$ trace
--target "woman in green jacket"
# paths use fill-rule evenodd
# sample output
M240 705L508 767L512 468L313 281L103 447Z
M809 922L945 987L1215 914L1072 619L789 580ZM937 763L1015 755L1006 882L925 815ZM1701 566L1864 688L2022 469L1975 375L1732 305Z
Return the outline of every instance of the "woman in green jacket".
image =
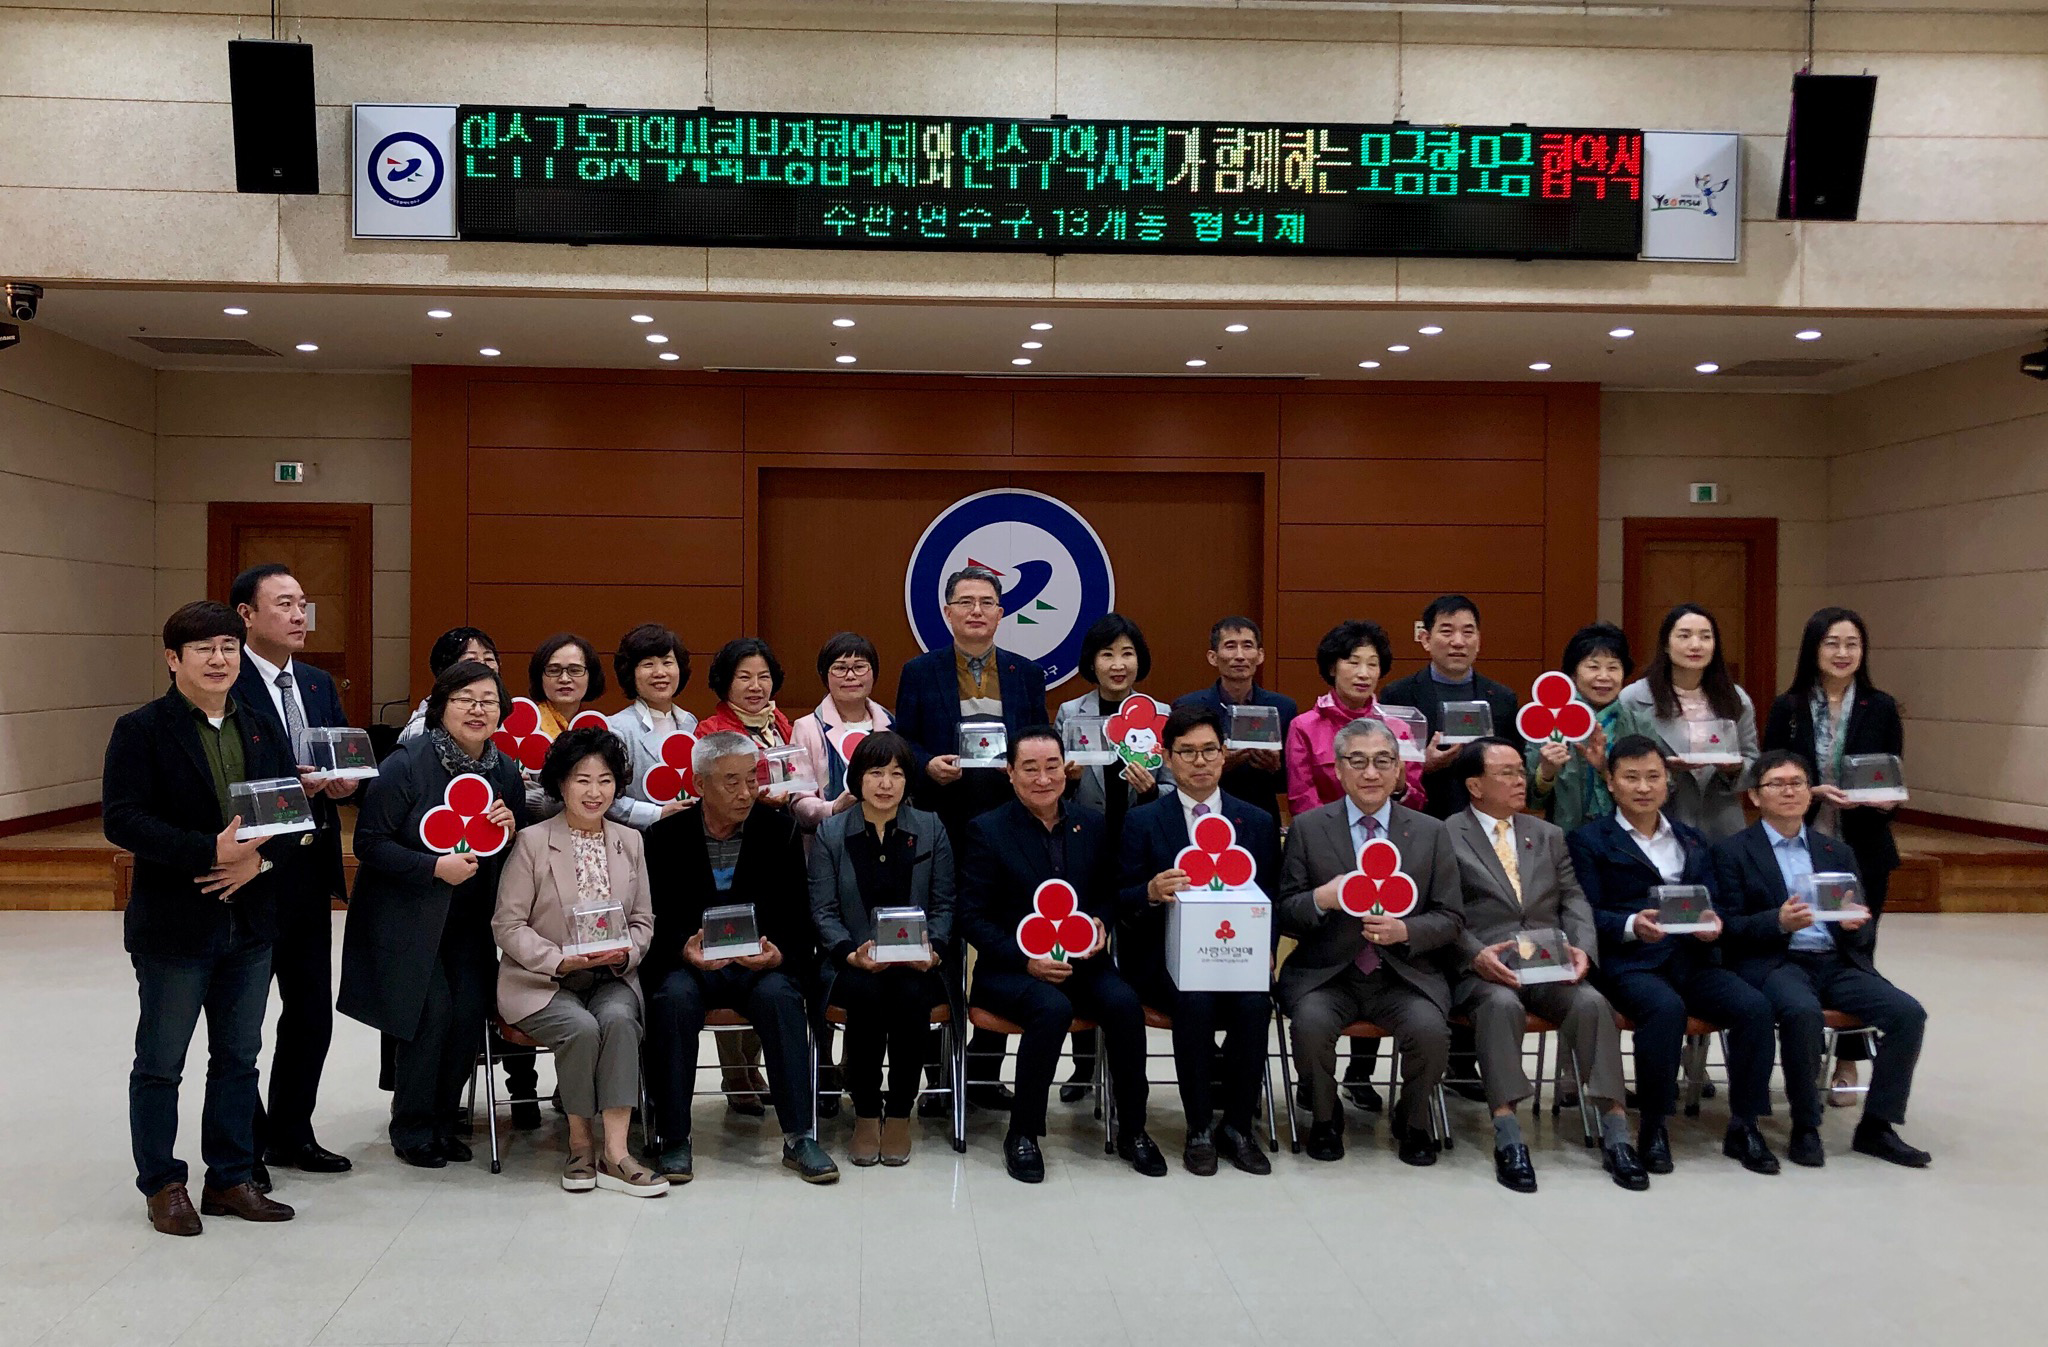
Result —
M1604 782L1607 746L1630 731L1620 723L1627 717L1617 698L1634 671L1625 633L1611 623L1597 623L1582 628L1569 639L1559 667L1573 679L1578 696L1593 708L1597 725L1592 735L1578 744L1538 743L1527 748L1527 764L1531 779L1531 807L1567 833L1592 819L1612 814L1616 808Z

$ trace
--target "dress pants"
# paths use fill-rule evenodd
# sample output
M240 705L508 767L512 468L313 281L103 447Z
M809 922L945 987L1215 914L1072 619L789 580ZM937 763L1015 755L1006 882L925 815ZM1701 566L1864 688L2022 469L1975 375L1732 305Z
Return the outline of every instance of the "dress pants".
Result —
M947 989L938 971L886 965L879 972L843 966L832 982L830 1002L846 1011L843 1081L857 1117L874 1118L884 1114L883 1067L885 1052L889 1063L886 1111L889 1117L908 1118L919 1095L920 1068L926 1064L932 1008L948 1004Z
M1694 958L1672 957L1656 967L1639 967L1600 977L1610 1003L1634 1023L1636 1078L1641 1124L1645 1127L1671 1117L1676 1110L1676 1079L1680 1068L1687 1018L1692 1015L1726 1030L1730 1112L1733 1119L1752 1122L1771 1113L1770 1088L1775 1020L1764 994L1731 971Z
M256 1156L251 1134L258 1093L258 1062L270 974L269 942L222 940L220 952L192 959L131 955L138 986L139 1014L129 1088L131 1142L138 1190L151 1196L169 1183L187 1181L188 1167L175 1156L179 1092L187 1051L203 1012L210 1040L200 1138L207 1186L222 1190L250 1180Z
M671 1146L689 1138L701 1035L710 1010L736 1010L749 1021L761 1044L773 1103L783 1135L793 1137L810 1131L814 1116L805 997L793 977L782 968L758 970L731 963L710 972L684 963L671 971L648 996L648 1066L661 1142Z
M474 1067L493 1002L495 971L487 924L487 910L469 911L460 902L448 912L436 960L431 969L419 1022L410 1040L399 1040L394 1049L392 1113L389 1134L394 1147L414 1148L452 1135L463 1086Z
M1449 1028L1446 1015L1432 1000L1382 964L1367 975L1349 966L1319 986L1300 995L1289 1010L1298 1072L1309 1088L1312 1117L1320 1123L1332 1120L1337 1112L1336 1044L1345 1027L1363 1019L1388 1030L1399 1049L1402 1085L1397 1114L1408 1128L1427 1131L1430 1124L1430 1101L1446 1070L1449 1051Z
M1917 1000L1874 972L1864 972L1832 952L1808 954L1793 951L1763 978L1762 991L1771 1004L1780 1031L1782 1067L1793 1125L1818 1127L1822 1118L1823 1091L1817 1080L1824 1041L1823 1009L1834 1009L1855 1016L1876 1029L1881 1036L1865 1101L1864 1118L1896 1125L1904 1121L1911 1082L1924 1035L1926 1012Z
M1220 1070L1222 1122L1248 1134L1256 1112L1265 1069L1272 1014L1272 1001L1268 993L1183 991L1175 986L1164 968L1139 965L1125 971L1139 989L1143 1004L1166 1013L1172 1020L1172 1043L1178 1087L1190 1132L1214 1126L1216 1085L1219 1078L1216 1033L1224 1033Z
M630 984L608 977L581 992L558 988L548 1005L519 1021L516 1027L552 1051L563 1111L573 1117L592 1118L605 1109L632 1108L639 1104L639 1077L642 1033L640 1003Z
M1592 1098L1620 1104L1626 1095L1619 1037L1611 1005L1603 994L1587 981L1543 983L1517 989L1467 974L1454 991L1454 1009L1470 1021L1474 1036L1478 1069L1490 1108L1510 1106L1535 1092L1524 1069L1523 1046L1527 1016L1531 1013L1558 1025L1560 1066L1574 1065L1580 1088Z
M1036 1137L1045 1134L1047 1098L1070 1025L1075 1018L1094 1020L1101 1028L1102 1047L1107 1054L1121 1130L1128 1135L1144 1129L1148 1092L1145 1067L1145 1026L1138 992L1117 973L1105 955L1076 961L1073 974L1057 987L1022 971L1000 971L978 966L970 993L970 1003L1018 1024L1022 1030L1017 1052L1015 1095L1009 1129L1014 1134Z
M279 897L276 907L277 930L270 960L280 1005L270 1065L267 1112L260 1095L255 1113L255 1151L259 1158L272 1148L298 1148L315 1142L311 1119L333 1032L332 929L330 899L307 889Z
M1858 861L1862 877L1864 900L1871 912L1869 949L1874 960L1876 938L1888 892L1891 869L1876 863L1865 865L1860 855ZM1867 1035L1857 1034L1843 1039L1839 1046L1839 1059L1844 1062L1861 1062L1869 1059L1871 1054Z

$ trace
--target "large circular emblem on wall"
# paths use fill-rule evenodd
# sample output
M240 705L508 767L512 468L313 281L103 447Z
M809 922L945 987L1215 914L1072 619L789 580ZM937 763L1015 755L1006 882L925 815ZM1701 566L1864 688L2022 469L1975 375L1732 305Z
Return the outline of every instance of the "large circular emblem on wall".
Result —
M981 565L1001 579L1004 613L997 635L998 646L1039 662L1048 688L1075 674L1081 640L1088 628L1114 606L1114 577L1107 550L1089 523L1066 503L1042 493L1008 488L976 493L951 504L932 521L911 551L905 582L906 611L920 648L928 651L952 642L944 611L944 578L967 565Z

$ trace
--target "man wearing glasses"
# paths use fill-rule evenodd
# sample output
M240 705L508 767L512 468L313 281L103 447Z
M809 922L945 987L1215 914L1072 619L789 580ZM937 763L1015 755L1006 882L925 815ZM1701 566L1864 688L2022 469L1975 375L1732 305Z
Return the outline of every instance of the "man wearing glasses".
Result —
M1265 991L1188 991L1177 988L1165 968L1167 909L1191 883L1177 862L1201 819L1216 814L1233 824L1237 842L1255 861L1254 884L1270 897L1278 868L1277 828L1272 815L1221 790L1226 758L1221 715L1209 706L1182 704L1169 715L1162 738L1174 781L1171 792L1130 812L1121 837L1118 966L1147 1006L1165 1010L1171 1017L1176 1076L1189 1128L1182 1161L1191 1174L1216 1174L1219 1153L1244 1173L1269 1174L1271 1165L1252 1132L1264 1066L1272 1000ZM1211 1083L1220 1077L1222 1120L1216 1127ZM1221 1072L1217 1072L1216 1032L1225 1034Z
M1907 1167L1925 1167L1932 1157L1902 1140L1893 1129L1903 1121L1927 1016L1921 1004L1876 972L1870 953L1874 933L1867 916L1818 923L1810 901L1815 873L1856 873L1854 854L1841 842L1806 827L1805 818L1812 801L1813 771L1804 757L1782 748L1759 756L1749 797L1763 818L1717 845L1711 856L1717 905L1726 913L1723 946L1735 972L1763 991L1776 1014L1792 1128L1787 1155L1795 1164L1819 1168L1826 1160L1819 1129L1823 1113L1819 1075L1824 1039L1823 1010L1845 1011L1878 1031L1879 1045L1865 1107L1851 1142L1853 1150Z
M1430 1129L1431 1099L1448 1065L1450 989L1435 955L1455 945L1464 927L1462 890L1445 824L1392 802L1404 769L1394 733L1380 721L1362 717L1343 726L1333 740L1333 757L1345 798L1296 816L1286 842L1278 907L1279 929L1299 942L1280 971L1277 989L1283 1009L1292 1021L1297 1068L1309 1087L1312 1121L1306 1151L1312 1159L1335 1161L1344 1155L1344 1116L1337 1094L1335 1047L1345 1028L1358 1020L1376 1024L1395 1040L1400 1056L1403 1092L1390 1114L1401 1160L1412 1165L1433 1165L1438 1148ZM1340 908L1339 893L1367 841L1389 839L1401 853L1401 869L1415 884L1418 902L1406 917L1348 915Z

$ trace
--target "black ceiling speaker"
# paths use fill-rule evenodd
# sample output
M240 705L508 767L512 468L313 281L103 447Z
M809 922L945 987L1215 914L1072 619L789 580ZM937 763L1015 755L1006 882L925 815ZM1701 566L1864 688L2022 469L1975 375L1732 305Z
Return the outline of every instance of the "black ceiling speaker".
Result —
M1777 210L1778 219L1853 220L1857 218L1877 80L1875 75L1817 75L1796 73Z
M319 190L312 48L305 43L267 40L233 40L228 43L237 192L272 194L317 194Z

